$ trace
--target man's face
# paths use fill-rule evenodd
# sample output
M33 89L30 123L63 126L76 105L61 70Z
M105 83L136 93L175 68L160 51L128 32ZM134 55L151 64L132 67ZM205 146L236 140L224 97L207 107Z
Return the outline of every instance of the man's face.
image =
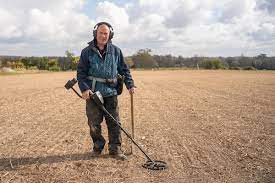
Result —
M105 45L108 42L110 31L109 27L107 25L103 24L104 25L100 25L97 30L96 39L97 39L97 43L101 45Z

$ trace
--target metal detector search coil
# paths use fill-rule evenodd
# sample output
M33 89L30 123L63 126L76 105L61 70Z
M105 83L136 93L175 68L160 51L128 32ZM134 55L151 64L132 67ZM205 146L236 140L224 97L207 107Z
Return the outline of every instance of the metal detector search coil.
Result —
M154 170L163 170L167 168L167 164L166 162L157 160L153 161L148 160L145 164L144 164L141 166L147 169Z

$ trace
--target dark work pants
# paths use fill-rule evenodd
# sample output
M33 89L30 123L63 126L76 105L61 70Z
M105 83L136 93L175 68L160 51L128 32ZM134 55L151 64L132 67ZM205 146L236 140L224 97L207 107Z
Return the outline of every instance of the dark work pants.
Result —
M89 99L87 100L86 101L86 114L88 118L88 124L90 128L90 134L94 144L93 149L96 151L102 151L106 142L101 132L101 124L103 120L103 116L104 117L107 125L108 130L109 146L109 152L116 152L120 150L121 142L121 131L119 127L108 115L104 114L102 110L96 105L94 101L93 101ZM119 121L119 112L117 96L112 96L110 97L105 97L104 100L104 105L107 111L118 121Z

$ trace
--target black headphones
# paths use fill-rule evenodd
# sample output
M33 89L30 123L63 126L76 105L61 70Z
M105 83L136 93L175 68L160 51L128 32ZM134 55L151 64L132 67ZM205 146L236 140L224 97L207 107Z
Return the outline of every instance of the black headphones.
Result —
M109 27L110 31L109 36L109 40L111 40L113 38L114 34L113 28L109 23L105 22L100 22L98 23L94 26L93 33L94 38L96 38L97 30L100 25L107 25Z

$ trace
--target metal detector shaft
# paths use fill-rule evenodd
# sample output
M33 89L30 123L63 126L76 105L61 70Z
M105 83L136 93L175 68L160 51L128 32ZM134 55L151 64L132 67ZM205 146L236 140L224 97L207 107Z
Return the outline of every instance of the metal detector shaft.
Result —
M115 121L116 123L120 128L126 135L130 140L131 138L131 140L139 149L146 157L149 161L154 162L143 150L133 139L130 134L127 133L122 127L116 119L108 112L104 106L101 106L102 110L113 119L114 123Z
M71 89L81 98L83 97L72 87Z

